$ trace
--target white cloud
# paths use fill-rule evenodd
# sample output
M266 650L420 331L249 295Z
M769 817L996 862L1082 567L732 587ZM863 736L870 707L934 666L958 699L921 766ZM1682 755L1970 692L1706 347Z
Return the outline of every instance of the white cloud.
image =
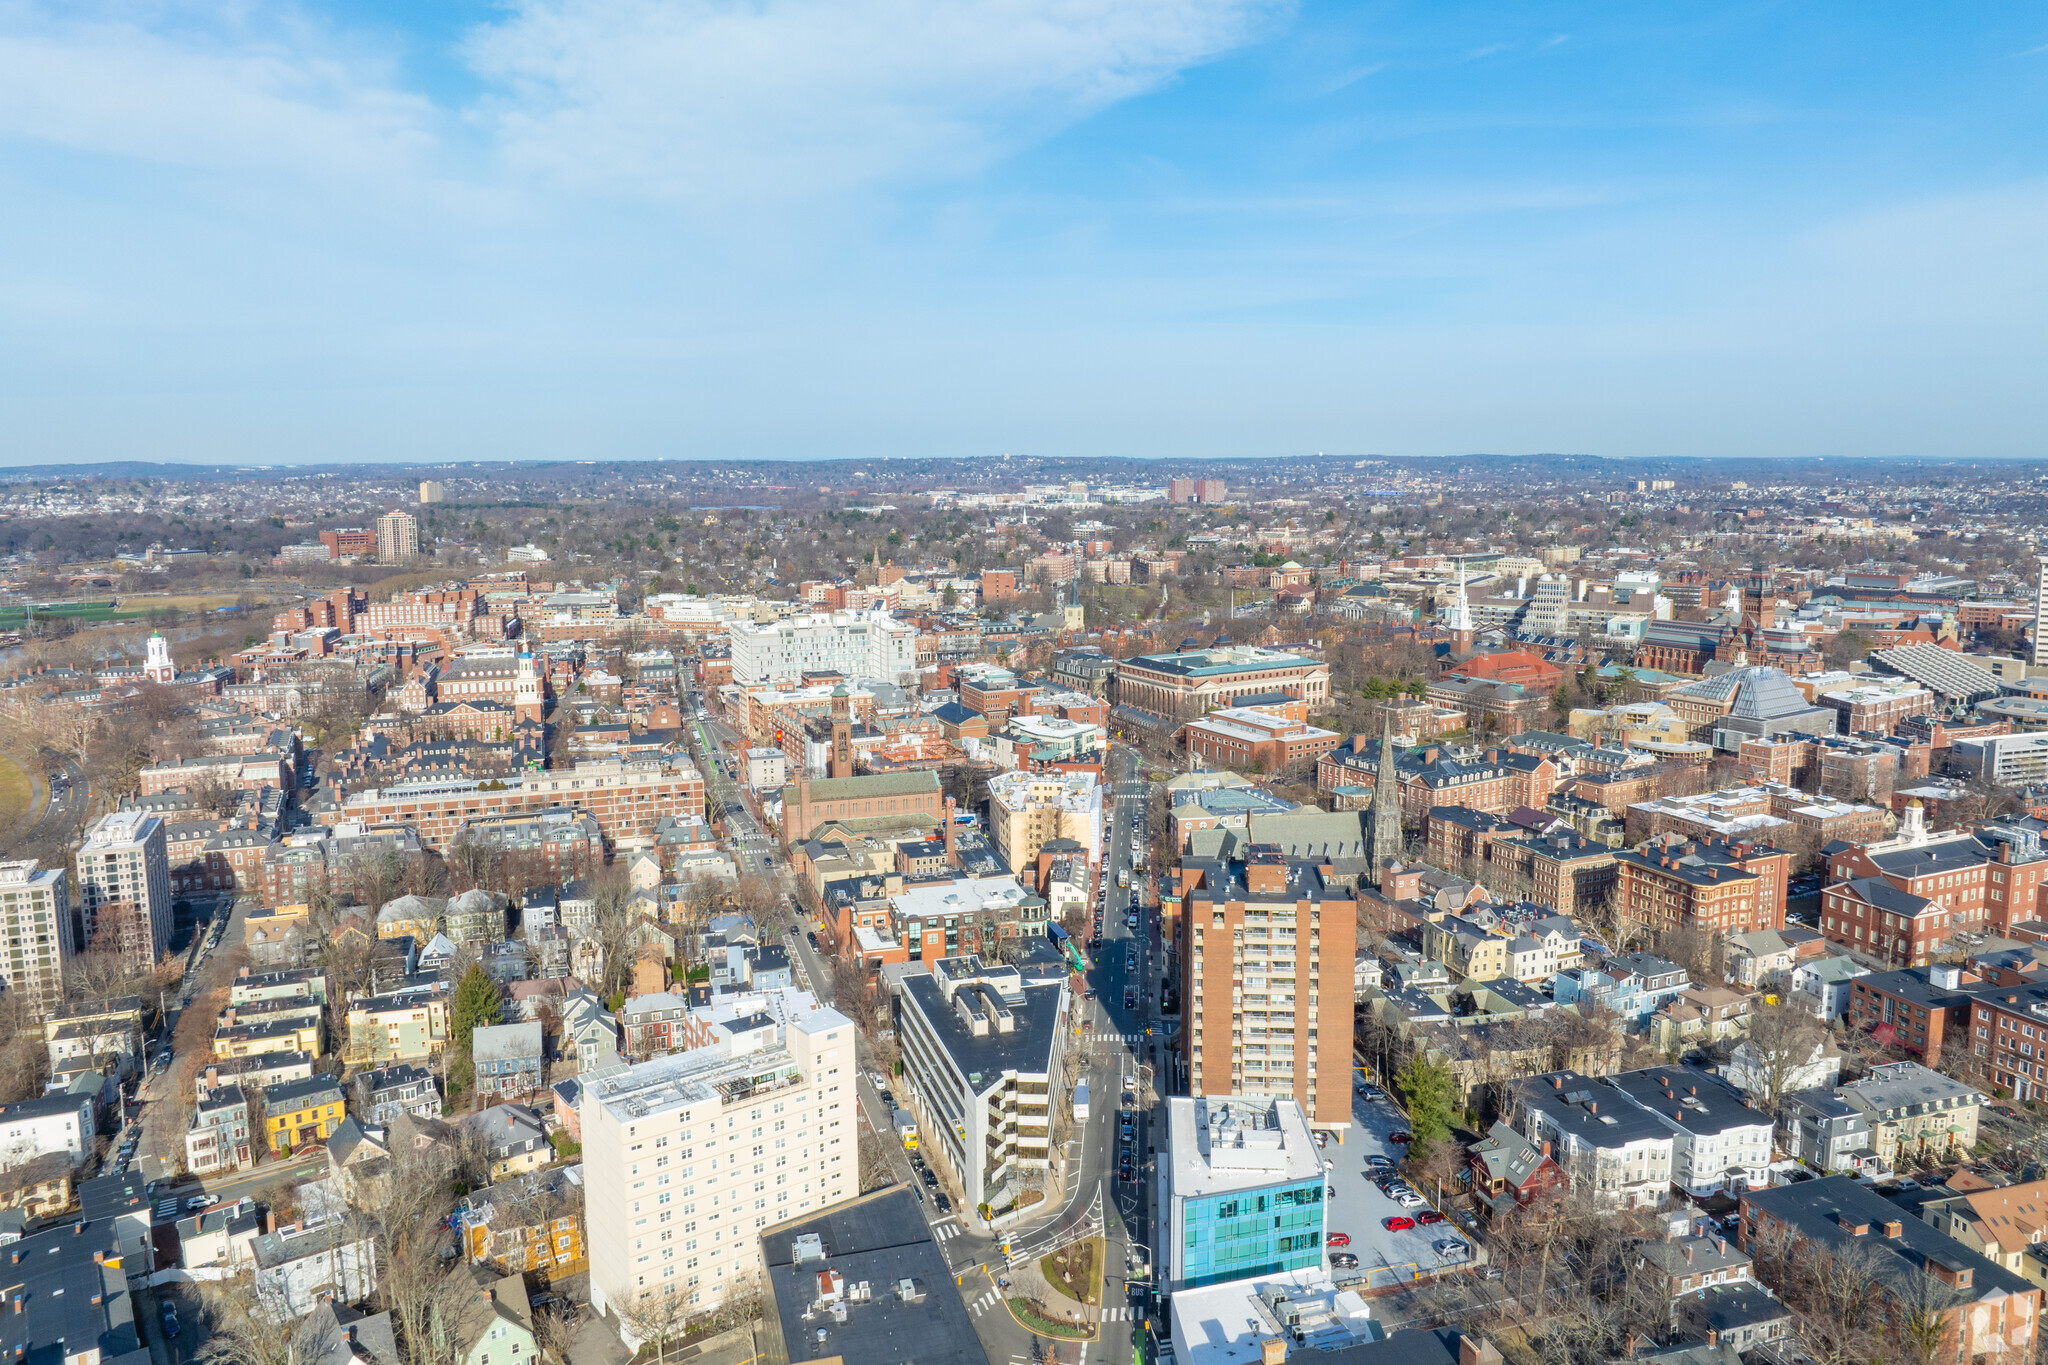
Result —
M0 133L80 151L190 168L279 171L316 177L382 175L417 162L433 150L435 114L428 100L390 87L374 64L301 32L151 31L129 22L68 18L49 22L19 8L0 12Z
M673 198L790 197L924 176L969 174L1007 152L1246 42L1286 8L1285 0L516 0L509 19L474 31L467 50L475 71L505 92L473 111L493 129L511 161L571 183L605 183Z

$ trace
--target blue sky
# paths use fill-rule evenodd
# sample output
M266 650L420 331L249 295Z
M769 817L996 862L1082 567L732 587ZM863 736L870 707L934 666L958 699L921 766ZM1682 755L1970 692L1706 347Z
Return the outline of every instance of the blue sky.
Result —
M1821 455L2040 457L2048 420L2048 8L2040 4L1326 4L1300 0L514 0L485 4L0 0L0 462L983 455L1147 456L1568 451L1624 456Z

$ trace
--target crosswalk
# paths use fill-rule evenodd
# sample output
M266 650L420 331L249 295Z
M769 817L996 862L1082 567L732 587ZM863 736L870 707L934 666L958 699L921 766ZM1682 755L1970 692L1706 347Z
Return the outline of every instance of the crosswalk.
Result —
M1102 1320L1106 1322L1119 1322L1135 1320L1135 1311L1131 1305L1117 1305L1104 1308L1102 1312Z
M1106 1046L1111 1045L1135 1044L1143 1041L1145 1035L1138 1033L1119 1034L1109 1033L1098 1033L1093 1035L1095 1042Z
M935 1240L942 1242L960 1235L963 1229L949 1218L936 1221L930 1227Z
M1000 1300L1000 1291L994 1288L989 1288L969 1304L970 1313L977 1317L996 1305Z

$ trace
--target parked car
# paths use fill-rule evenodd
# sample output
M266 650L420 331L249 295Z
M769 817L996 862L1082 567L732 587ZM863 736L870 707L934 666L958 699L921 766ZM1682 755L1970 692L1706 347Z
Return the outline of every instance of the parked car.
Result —
M163 1331L167 1338L175 1338L179 1336L181 1328L174 1307L170 1305L165 1305L162 1316Z
M1334 1170L1334 1163L1331 1159L1325 1158L1322 1161L1322 1167L1327 1172Z
M1409 1230L1415 1227L1414 1219L1403 1216L1396 1215L1383 1218L1383 1226L1386 1230L1393 1231Z
M1342 1232L1330 1232L1326 1238L1326 1245L1336 1247L1348 1246L1351 1240L1347 1234Z
M950 1198L942 1191L936 1191L933 1196L935 1205L941 1213L950 1213Z
M1359 1265L1358 1257L1354 1254L1346 1252L1338 1252L1330 1255L1329 1259L1333 1268L1340 1269L1354 1269Z
M1364 1099L1376 1101L1384 1098L1384 1092L1373 1085L1361 1083L1358 1091Z
M1433 1249L1442 1257L1448 1260L1462 1260L1470 1255L1470 1244L1458 1239L1440 1239L1433 1243Z
M1420 1208L1425 1206L1427 1202L1420 1194L1411 1190L1396 1197L1396 1203L1405 1208Z
M187 1211L195 1211L207 1208L218 1202L218 1197L211 1194L201 1194L187 1199L186 1204Z
M1365 1158L1367 1166L1378 1168L1392 1168L1394 1163L1391 1158L1382 1154L1371 1154Z
M1413 1141L1412 1133L1406 1130L1396 1130L1388 1135L1388 1141L1402 1145L1410 1145Z
M1419 1225L1432 1225L1441 1223L1445 1221L1445 1215L1438 1211L1431 1209L1417 1215L1417 1221Z

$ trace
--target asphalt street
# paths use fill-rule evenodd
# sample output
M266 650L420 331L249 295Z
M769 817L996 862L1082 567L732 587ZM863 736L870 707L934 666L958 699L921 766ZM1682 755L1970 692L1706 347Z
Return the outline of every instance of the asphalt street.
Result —
M1108 1273L1099 1341L1059 1343L1055 1352L1069 1365L1122 1365L1131 1359L1144 1322L1143 1276L1127 1270L1150 1263L1150 1166L1154 1118L1164 1120L1150 1071L1157 1028L1157 907L1146 903L1134 932L1123 920L1141 877L1133 872L1131 887L1117 887L1118 873L1131 870L1131 830L1144 816L1146 790L1137 753L1113 749L1106 774L1113 777L1104 874L1103 934L1086 980L1096 999L1076 1001L1077 1018L1088 1021L1081 1034L1079 1075L1089 1083L1092 1117L1070 1133L1066 1149L1071 1174L1056 1208L1030 1223L990 1235L967 1208L940 1212L893 1130L894 1097L874 1085L872 1060L864 1056L858 1091L862 1121L880 1141L893 1174L918 1196L931 1232L944 1255L992 1362L1035 1359L1036 1338L1000 1307L1010 1266L1049 1251L1080 1233L1104 1232ZM722 722L704 720L695 735L711 801L722 803L745 856L763 859L753 866L780 875L780 852L754 823L726 766L743 773L744 741ZM791 937L798 973L822 999L831 997L833 969L807 937L817 926L796 910ZM1133 1181L1117 1179L1121 1098L1128 1087L1131 1098ZM1122 1004L1128 988L1133 1006Z

